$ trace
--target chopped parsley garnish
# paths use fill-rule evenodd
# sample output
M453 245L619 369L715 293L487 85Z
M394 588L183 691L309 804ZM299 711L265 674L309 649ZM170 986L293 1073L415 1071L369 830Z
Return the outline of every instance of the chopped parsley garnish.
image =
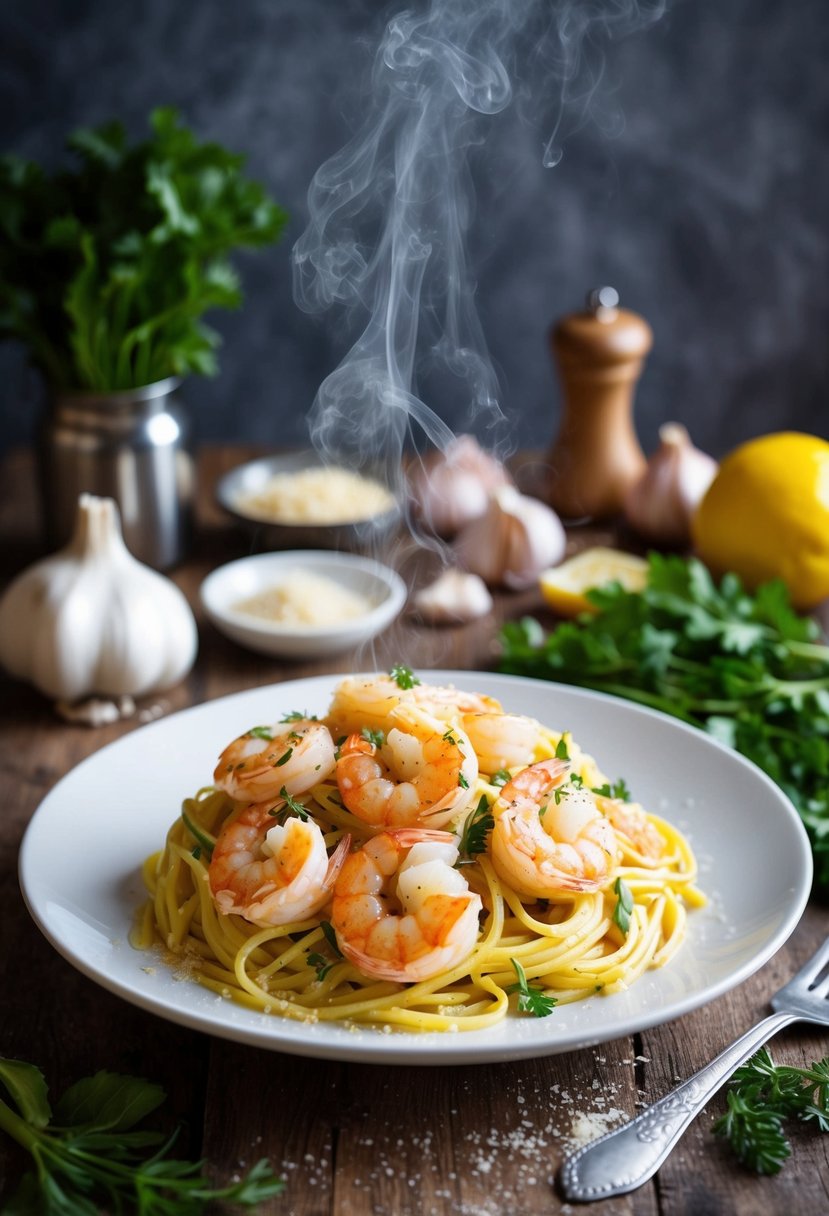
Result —
M321 921L320 927L329 946L337 958L342 958L343 956L338 944L335 931L330 922L326 921Z
M543 990L529 983L522 965L516 958L511 958L510 962L518 978L518 982L506 988L506 993L518 993L518 1011L529 1013L537 1017L545 1017L551 1014L557 1003L556 998L546 995Z
M469 815L465 821L459 846L460 858L456 865L470 864L476 855L486 852L486 837L494 826L494 820L486 795L481 795L477 806Z
M823 1133L829 1131L829 1055L805 1068L775 1065L768 1049L763 1048L733 1074L727 1095L728 1111L713 1126L714 1133L726 1138L741 1162L761 1174L776 1174L792 1152L782 1127L786 1118L793 1118L810 1123Z
M385 744L385 736L383 731L379 730L373 730L368 727L363 727L361 731L361 736L375 747L379 749Z
M289 747L281 757L275 761L274 767L280 767L286 764L290 759L293 753L293 748Z
M469 789L469 783L463 772L459 772L458 781L459 787L465 789Z
M269 814L284 823L287 817L292 814L304 821L309 821L309 815L307 810L304 805L292 797L283 784L280 791L280 795L284 802L284 806L272 808L269 812Z
M614 892L617 896L617 900L613 915L613 921L626 936L630 926L630 918L633 910L634 902L633 894L628 886L621 878L617 878L613 888Z
M616 799L625 802L631 802L631 794L628 786L623 778L620 778L612 784L605 783L601 786L592 788L593 793L606 798Z
M199 857L203 851L209 861L212 857L213 850L215 846L215 838L208 833L193 821L183 809L181 812L181 818L185 826L195 840L200 851ZM195 849L192 854L196 858Z
M321 954L315 952L308 954L307 959L308 963L315 968L317 980L321 982L332 969L335 965L335 963L327 959Z
M273 733L270 727L266 726L255 726L246 732L247 736L267 740L273 739Z
M491 784L500 788L507 784L511 779L511 774L507 769L503 768L498 770L491 775Z
M287 723L299 721L317 721L316 715L310 715L305 711L289 711L280 719L280 723Z
M395 664L389 671L390 676L401 689L408 690L422 683L414 674L411 668L400 664Z
M568 749L566 739L562 736L557 745L555 751L555 757L564 761L569 761L570 758Z
M442 739L448 742L453 745L457 745L457 740L452 731L451 727L443 734Z

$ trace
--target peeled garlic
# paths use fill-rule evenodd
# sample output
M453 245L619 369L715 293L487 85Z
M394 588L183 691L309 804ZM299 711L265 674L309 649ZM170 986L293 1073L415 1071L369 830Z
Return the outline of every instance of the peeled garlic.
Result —
M564 555L566 544L564 529L555 511L539 500L525 496L512 486L503 486L493 492L485 514L468 524L455 541L454 547L461 564L468 570L479 575L491 586L504 586L514 589L523 589L533 585L541 571L558 563Z
M473 436L464 434L453 439L443 451L434 452L414 467L409 477L410 491L417 513L423 522L440 536L451 537L469 522L482 515L487 508L489 493L500 485L512 485L511 478L499 461L481 448Z
M668 544L685 545L690 542L690 520L717 472L718 464L713 458L695 448L685 427L677 423L667 423L659 429L660 446L651 457L644 473L628 492L624 505L625 516L632 527L647 538Z
M0 601L0 661L12 675L30 681L44 694L70 703L94 694L113 698L132 697L166 688L180 680L192 666L198 645L195 620L183 593L168 579L135 560L122 540L116 502L86 494L80 496L73 538L65 548L27 569L11 584Z
M478 575L450 569L439 576L435 582L419 591L414 597L413 603L422 618L432 624L464 623L485 615L492 609L493 600L483 581Z

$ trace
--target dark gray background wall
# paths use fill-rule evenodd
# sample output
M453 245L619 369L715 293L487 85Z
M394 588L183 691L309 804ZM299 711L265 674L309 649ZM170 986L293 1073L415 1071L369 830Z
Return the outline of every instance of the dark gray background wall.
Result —
M684 420L699 444L718 454L754 433L793 427L829 437L829 158L827 152L829 9L825 0L674 0L659 25L608 48L599 109L615 108L625 117L622 129L611 137L591 122L572 134L554 171L540 164L545 131L519 123L513 111L491 121L486 149L474 159L478 204L471 244L478 305L517 444L544 446L554 434L560 399L547 352L547 331L555 317L579 307L587 288L606 281L652 323L657 340L637 397L636 422L648 450L662 420ZM198 133L249 154L249 167L291 213L290 231L276 249L242 260L247 299L242 313L212 318L225 340L219 378L186 385L199 439L302 443L315 388L348 348L342 325L334 317L310 318L292 303L289 249L305 225L305 192L317 166L343 143L360 111L359 85L389 6L366 0L27 0L6 4L1 28L6 57L0 76L0 111L7 148L50 164L58 160L67 130L118 116L139 136L150 108L175 103ZM0 348L0 431L3 445L30 437L40 391L20 349Z

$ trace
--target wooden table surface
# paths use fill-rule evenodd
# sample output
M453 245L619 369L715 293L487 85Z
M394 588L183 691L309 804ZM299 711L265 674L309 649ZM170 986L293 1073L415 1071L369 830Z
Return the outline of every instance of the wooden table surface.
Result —
M0 677L2 725L0 767L0 1054L38 1063L56 1094L73 1081L103 1068L157 1079L168 1091L167 1115L186 1123L181 1149L206 1157L220 1179L265 1155L286 1180L285 1194L260 1208L268 1216L513 1216L574 1211L555 1191L555 1170L587 1125L610 1127L665 1093L765 1014L770 996L807 958L828 933L829 909L813 903L787 944L759 973L710 1005L677 1021L587 1050L518 1063L452 1067L384 1067L305 1059L234 1044L174 1025L121 1001L78 973L53 950L28 916L17 882L17 852L26 826L42 798L66 772L94 751L141 726L135 718L98 730L68 725L29 687ZM759 1178L740 1168L710 1128L724 1107L721 1096L696 1120L656 1178L632 1195L592 1205L598 1216L627 1213L648 1216L829 1212L828 1137L795 1128L792 1158L776 1178ZM161 699L168 713L243 689L307 675L368 667L367 655L292 664L253 655L225 640L205 621L197 603L197 586L210 569L247 551L248 541L225 524L211 501L216 475L245 458L244 450L205 450L200 459L198 529L193 556L174 575L196 611L200 633L200 657L188 679ZM499 597L493 617L463 628L433 630L403 618L378 641L374 658L379 668L401 659L414 667L492 668L497 623L528 610L544 615L536 592ZM0 577L5 580L40 555L30 462L22 453L7 460L0 486ZM827 1036L797 1028L777 1036L772 1050L781 1063L803 1064L827 1052ZM0 1137L0 1195L25 1164L16 1147ZM581 531L571 546L611 539L609 533ZM416 557L398 554L404 572Z

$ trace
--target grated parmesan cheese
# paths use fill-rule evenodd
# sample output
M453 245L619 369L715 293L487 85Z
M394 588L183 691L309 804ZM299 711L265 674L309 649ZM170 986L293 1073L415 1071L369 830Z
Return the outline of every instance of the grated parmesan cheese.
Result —
M287 573L282 582L233 604L234 611L262 620L288 625L319 627L334 625L366 615L373 607L372 602L366 597L341 585L334 580L302 569L295 569Z
M238 497L235 508L246 515L265 521L292 524L333 524L365 521L394 508L395 500L390 491L378 482L343 468L310 468L288 473L275 474L260 490Z

